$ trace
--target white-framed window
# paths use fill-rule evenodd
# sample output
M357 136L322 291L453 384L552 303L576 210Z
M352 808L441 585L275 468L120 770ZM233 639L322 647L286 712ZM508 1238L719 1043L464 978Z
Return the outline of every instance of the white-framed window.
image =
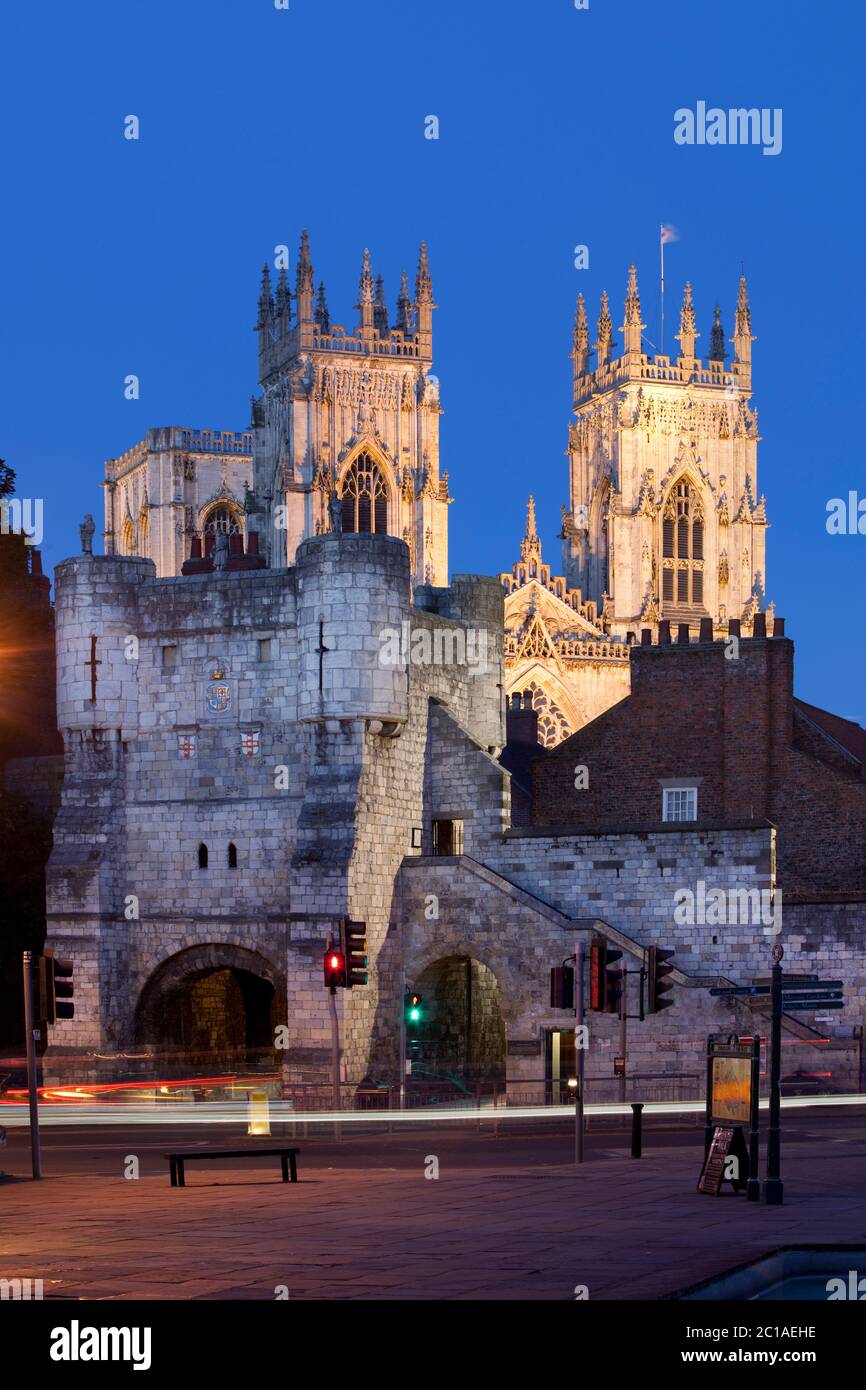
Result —
M664 787L663 792L663 822L690 821L697 821L697 805L698 791L697 786L680 786L676 787Z

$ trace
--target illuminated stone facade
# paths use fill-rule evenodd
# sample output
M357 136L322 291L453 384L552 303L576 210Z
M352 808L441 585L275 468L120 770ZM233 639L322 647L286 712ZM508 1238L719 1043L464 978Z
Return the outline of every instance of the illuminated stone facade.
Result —
M255 440L252 510L270 565L291 565L300 541L335 529L393 535L407 543L414 583L447 584L448 477L439 470L439 382L431 373L433 293L426 246L422 245L412 299L404 273L391 326L381 276L374 280L368 251L364 252L359 288L359 324L351 331L331 321L321 283L316 293L307 234L303 234L293 295L284 269L272 294L269 269L264 269L258 316L260 397L252 403Z
M253 433L201 430L178 427L150 428L144 438L121 455L105 462L103 547L105 555L136 556L154 561L159 578L179 574L194 537L201 537L205 550L212 550L218 530L246 535L244 501L252 470Z
M537 534L534 501L530 496L526 530L521 546L521 558L509 573L498 576L506 591L504 652L507 695L528 693L538 716L538 740L546 747L553 747L629 693L629 648L620 638L613 639L602 629L594 601L584 601L581 592L570 588L564 578L551 575L550 566L543 563L541 541Z
M734 354L729 364L718 306L706 361L695 356L697 334L691 288L687 283L680 318L680 357L650 356L643 354L641 312L636 273L632 265L626 294L622 355L614 359L611 321L605 294L598 325L595 368L590 369L588 330L583 300L579 299L574 334L574 420L569 431L570 497L562 518L564 572L569 583L597 605L606 632L622 638L644 626L656 631L660 618L698 630L701 618L711 617L718 635L727 630L728 618L740 619L748 633L755 613L766 609L765 504L757 489L757 413L752 406L751 317L745 278L741 279L735 317Z

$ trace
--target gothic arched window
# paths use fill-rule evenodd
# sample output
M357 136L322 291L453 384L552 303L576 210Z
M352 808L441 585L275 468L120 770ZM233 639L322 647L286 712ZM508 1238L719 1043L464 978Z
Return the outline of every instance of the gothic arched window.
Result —
M228 535L242 533L241 523L232 508L226 505L220 505L211 509L205 520L203 529L204 539L204 554L209 555L213 552L217 533L221 531Z
M344 477L341 490L341 523L343 532L373 532L384 535L388 529L388 501L385 481L379 468L366 453L354 461Z
M525 699L527 695L531 697L532 706L537 714L537 736L539 744L546 748L554 748L573 732L566 716L556 703L534 680L523 693Z
M703 604L704 521L699 497L688 481L680 480L670 494L663 513L662 552L662 602L679 606L699 606Z

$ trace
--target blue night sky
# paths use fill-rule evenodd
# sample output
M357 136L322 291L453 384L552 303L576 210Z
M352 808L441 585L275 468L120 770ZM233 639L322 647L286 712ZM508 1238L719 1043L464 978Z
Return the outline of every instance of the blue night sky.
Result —
M827 500L866 490L863 460L863 15L857 7L774 0L683 6L635 0L592 0L586 12L567 0L291 0L288 12L264 0L88 0L88 4L8 2L0 24L4 68L0 104L3 149L1 453L17 471L19 497L44 497L46 565L79 550L77 522L90 510L101 528L101 465L158 425L245 429L256 381L255 315L261 264L284 241L295 255L301 226L309 226L316 279L325 279L332 318L352 325L362 250L368 244L392 306L404 267L414 277L418 242L428 240L436 301L434 369L442 382L442 464L451 478L450 570L496 573L516 560L528 491L535 493L546 558L559 573L558 514L566 499L571 331L576 293L585 292L593 331L601 289L608 288L618 328L629 260L637 263L648 340L658 342L658 224L675 223L682 239L667 250L668 351L684 280L692 280L704 354L716 299L729 335L741 261L749 277L755 335L754 383L761 433L758 486L768 501L768 590L798 647L797 687L801 697L866 723L866 647L859 629L866 537L826 534ZM673 111L697 104L783 108L783 152L770 158L757 147L676 146ZM141 400L124 400L126 374L140 375ZM140 116L141 140L123 139L123 118ZM589 245L590 269L574 270L573 246ZM427 114L441 119L438 143L422 136Z

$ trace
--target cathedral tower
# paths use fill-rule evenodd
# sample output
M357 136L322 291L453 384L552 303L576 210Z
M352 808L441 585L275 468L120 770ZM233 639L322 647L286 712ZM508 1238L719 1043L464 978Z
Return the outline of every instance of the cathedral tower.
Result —
M740 619L748 632L756 612L766 609L765 502L757 493L757 414L751 406L751 318L745 277L741 278L735 316L732 360L728 363L719 309L710 334L707 361L695 356L697 333L691 286L687 283L680 315L678 358L644 354L638 278L633 265L627 278L622 355L616 358L607 295L603 294L596 341L597 363L590 368L586 314L581 298L574 333L574 421L569 429L570 505L563 513L564 572L569 585L597 605L606 633L622 637L665 619L697 631L701 618L711 617L717 632L726 631L728 618Z
M263 275L257 323L261 396L253 402L254 458L252 494L247 498L248 523L262 535L271 566L291 565L302 540L332 531L386 533L404 540L409 547L413 582L442 586L447 583L448 476L439 472L439 392L437 379L431 375L433 291L426 246L422 242L412 300L404 274L396 304L395 327L389 327L383 280L375 277L368 250L363 252L355 328L349 330L331 320L322 283L314 299L314 274L307 232L302 237L293 295L282 271L274 294L267 266Z

